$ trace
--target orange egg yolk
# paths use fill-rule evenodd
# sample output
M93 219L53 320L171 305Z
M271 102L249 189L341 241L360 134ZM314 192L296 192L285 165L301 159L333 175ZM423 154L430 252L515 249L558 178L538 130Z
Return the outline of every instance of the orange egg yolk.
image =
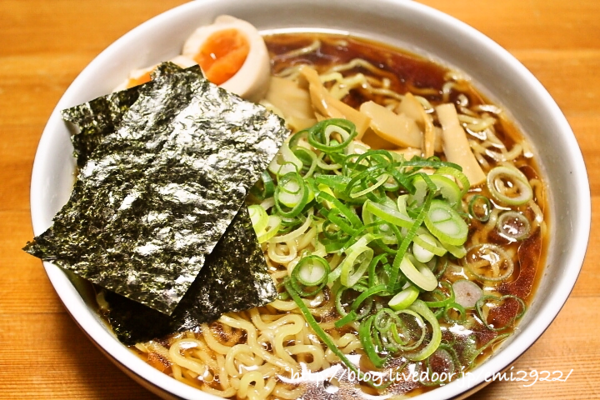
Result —
M209 36L194 59L201 67L207 79L213 83L219 85L224 83L236 74L240 69L244 63L248 55L250 48L249 44L245 36L235 29L228 29L215 32Z
M153 71L149 71L136 78L130 78L128 82L127 83L127 88L129 88L143 84L149 82L151 79L151 72Z

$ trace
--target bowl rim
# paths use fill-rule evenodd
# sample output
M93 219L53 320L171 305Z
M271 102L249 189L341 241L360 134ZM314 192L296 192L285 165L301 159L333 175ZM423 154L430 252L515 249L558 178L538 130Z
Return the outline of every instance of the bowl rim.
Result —
M182 398L216 398L175 380L148 365L123 346L117 339L104 329L97 329L101 322L87 304L64 272L51 263L44 262L44 267L52 284L68 312L89 338L122 369L127 370L147 382L146 388L162 396L167 393ZM587 173L572 174L578 191L574 196L580 211L573 223L578 240L569 251L567 264L572 273L555 285L556 293L550 294L553 307L545 306L532 319L525 330L503 345L503 351L499 352L477 368L495 372L505 370L540 337L558 315L573 289L582 267L591 229L591 201ZM48 226L42 205L45 200L40 191L44 184L45 168L53 155L47 152L54 137L52 132L61 124L60 110L72 105L81 91L82 84L93 77L94 69L110 60L114 52L152 27L189 12L209 6L219 0L212 0L203 2L191 2L183 4L156 16L131 30L109 46L90 62L75 79L58 102L43 131L36 153L32 172L30 201L32 222L35 235L41 234ZM569 124L556 103L538 80L511 54L487 36L455 18L423 4L401 0L380 0L381 4L388 5L435 20L449 29L468 36L480 45L488 47L507 67L528 81L546 109L552 112L557 128L565 134L564 140L568 143L571 157L570 164L574 170L586 171L581 151ZM468 391L487 383L486 376L478 376L470 386L459 380L422 395L418 399L451 398L463 395ZM345 2L340 0L330 2L340 5ZM313 3L319 0L306 0ZM293 3L289 0L283 3Z

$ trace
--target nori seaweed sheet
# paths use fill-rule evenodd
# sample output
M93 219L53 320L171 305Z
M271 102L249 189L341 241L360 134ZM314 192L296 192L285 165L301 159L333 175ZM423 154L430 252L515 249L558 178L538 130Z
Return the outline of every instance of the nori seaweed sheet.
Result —
M130 89L114 92L108 95L99 97L91 101L62 111L61 114L64 120L72 122L79 130L70 136L74 147L74 155L76 159L78 167L83 167L87 161L88 157L104 138L107 135L114 132L116 128L120 123L123 116L129 109L134 102L139 98L139 86Z
M120 341L129 345L161 337L174 332L193 329L205 322L210 322L219 318L223 313L239 311L266 304L274 299L277 293L273 282L265 266L264 255L257 241L246 206L242 208L213 251L207 258L205 266L180 303L171 316L167 316L143 305L112 292L105 292L105 298L111 307L107 315L110 325Z
M54 219L52 227L26 246L26 251L43 259L48 260L93 282L168 315L175 309L198 275L207 254L211 253L243 203L246 194L276 153L288 132L278 118L264 109L228 93L202 78L198 68L181 69L169 63L161 65L150 83L139 88L139 97L123 115L118 127L113 133L98 129L105 137L101 140L90 134L93 151L80 171L70 199ZM267 290L271 297L275 291L271 288Z

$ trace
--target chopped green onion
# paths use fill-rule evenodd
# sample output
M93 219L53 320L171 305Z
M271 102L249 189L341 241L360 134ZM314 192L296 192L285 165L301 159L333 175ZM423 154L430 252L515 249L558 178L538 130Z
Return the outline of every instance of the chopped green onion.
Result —
M272 242L279 243L287 242L296 239L306 232L311 226L313 222L313 214L312 210L309 210L308 214L303 223L299 227L294 230L284 234L275 236L270 239ZM300 217L298 221L301 221ZM280 232L282 231L280 228Z
M430 232L441 242L456 246L460 246L466 241L468 233L468 226L456 211L445 202L440 200L433 200L429 209L425 217L425 223Z
M275 186L271 176L268 171L264 171L261 175L261 180L251 188L251 194L257 199L261 201L272 196L274 194Z
M469 214L475 219L481 222L486 222L489 220L492 210L491 204L489 199L483 195L475 194L471 199L468 206Z
M262 232L257 233L257 238L259 243L263 243L269 240L277 234L281 225L282 219L278 216L274 215L270 215L268 218L267 224L265 228Z
M487 178L487 185L490 192L496 200L505 205L521 205L526 203L533 198L533 191L526 176L519 170L515 167L510 166L498 166L489 171Z
M371 287L378 285L380 283L385 283L387 282L382 282L379 275L377 275L377 268L380 264L387 263L387 254L381 254L374 257L371 262L368 268L368 286Z
M366 186L363 190L353 191L349 194L351 198L358 198L363 196L374 191L384 184L386 183L390 176L386 174L382 174L377 180L376 182L369 186L365 185ZM366 183L364 180L362 184Z
M288 173L293 172L297 172L301 170L303 166L302 162L294 153L289 147L289 144L286 140L281 147L279 152L272 161L269 166L268 170L277 176L282 176Z
M528 219L520 212L508 210L501 213L496 223L496 228L501 236L511 241L519 241L529 237L531 229L531 225Z
M413 239L424 220L425 219L432 201L433 192L430 191L427 196L426 200L413 224L402 241L395 255L390 276L389 287L390 291L393 292L401 265L405 257L406 252Z
M388 357L380 357L377 353L372 336L372 326L375 316L370 316L360 324L359 331L359 338L364 350L372 363L375 367L380 368L384 366L387 361Z
M385 221L407 229L411 228L414 222L411 218L405 215L394 209L382 204L376 203L368 200L363 204L363 209L371 213L381 219Z
M447 296L441 289L436 289L428 295L435 300L429 301L423 300L426 305L430 308L446 307L449 304L455 301L455 294L453 289L451 285L446 281L441 281L440 285L446 287L448 294Z
M452 176L460 183L461 187L460 197L462 198L468 191L470 187L470 183L468 179L464 173L458 168L447 166L442 166L436 170L435 174L438 175Z
M453 208L456 208L460 205L462 196L461 191L457 184L446 176L437 174L427 176L436 187L436 195L439 193L444 199L448 201ZM422 174L418 174L413 180L413 184L416 190L414 195L412 196L412 200L416 201L418 205L422 204L428 189L427 183L424 179Z
M478 279L487 280L504 277L507 267L495 251L491 251L491 262L484 258L485 252L478 248L465 249L469 226L465 220L468 216L462 211L463 199L471 185L458 165L441 161L438 157L405 159L384 150L352 150L356 129L348 120L334 119L323 121L295 135L286 143L263 179L264 192L271 188L270 198L263 207L250 208L252 221L261 242L288 242L309 231L312 238L313 254L302 257L283 284L314 332L358 377L365 375L335 344L333 340L316 321L303 297L310 297L325 289L333 296L339 317L333 326L340 329L349 324L358 328L360 341L371 362L378 368L384 367L391 355L403 357L421 367L430 363L429 357L436 352L441 359L452 360L453 369L459 365L456 354L440 346L442 333L438 320L463 321L468 317L478 319L476 313L485 314L491 305L481 303L481 310L470 311L483 297L481 290L474 282L441 280L451 259L466 256L465 271ZM490 200L479 194L472 194L468 205L471 218L484 222L491 212ZM507 195L522 188L506 178L496 185ZM484 324L491 325L492 313L489 319L481 318ZM326 257L335 267L332 271Z
M342 151L354 138L357 134L354 124L346 119L337 119L327 119L320 122L308 129L308 142L315 148L326 153ZM338 135L341 137L342 141L331 140L332 135Z
M383 292L387 289L386 285L376 285L378 286L371 287L365 291L352 303L351 308L353 310L357 310L364 301L372 296Z
M335 197L334 193L330 187L324 184L319 184L317 187L318 190L327 194L332 197ZM328 209L331 209L335 207L333 203L326 200L325 199L324 204Z
M459 280L453 283L452 287L454 291L455 295L455 302L466 309L474 308L476 303L483 295L483 291L474 281L464 280Z
M358 314L356 311L352 310L347 314L343 317L335 322L334 326L339 329L340 328L351 322L355 322L358 318Z
M342 193L345 189L350 180L348 177L340 175L326 175L322 174L314 176L314 181L317 187L323 185L323 186L331 189L332 193L330 193L331 197L336 197L333 193Z
M408 199L410 195L406 194L398 196L396 203L396 207L398 211L408 217L407 206Z
M387 243L397 243L397 234L398 230L390 224L375 215L367 208L363 206L361 213L361 215L366 228L368 226L371 231L382 235L382 239ZM385 195L381 204L395 210L396 206L395 202Z
M448 322L463 323L465 322L467 315L465 308L461 305L457 303L449 303L444 309L444 317ZM459 318L455 318L450 314L453 310L459 314Z
M444 248L453 256L458 259L462 259L467 253L467 251L464 245L459 246L455 246L445 243L441 243Z
M327 202L333 204L332 212L336 208L350 223L356 230L364 225L363 224L359 217L352 210L342 203L336 198L328 193L321 191L315 194L315 199L320 202Z
M310 255L302 258L292 271L291 276L292 280L291 281L294 288L298 294L304 297L312 296L320 292L327 283L330 270L329 263L322 257L315 255ZM306 287L313 287L314 289L307 292L299 286L300 283Z
M422 233L415 236L413 246L413 254L417 260L423 263L429 262L435 255L439 256L443 256L447 251L434 237L427 233Z
M318 159L317 155L312 150L302 147L297 147L292 150L295 156L302 161L304 167L301 172L304 178L311 177L315 171L317 167L318 163L317 159Z
M433 271L436 276L436 278L440 279L444 274L448 266L448 260L445 256L444 258L436 258L429 262L428 265L432 271Z
M426 326L421 315L410 309L405 309L394 311L388 308L383 308L375 315L374 326L379 335L374 335L379 337L383 347L390 352L404 352L413 350L421 346L426 336L427 332ZM415 324L406 324L400 316L402 315L409 316L415 320ZM420 335L416 335L411 326L419 327L420 331Z
M475 307L478 315L484 325L489 329L495 331L500 331L507 328L515 321L524 315L526 308L525 302L520 298L514 295L505 295L501 297L497 297L492 295L487 295L480 298L476 303ZM484 309L485 306L489 309L494 307L500 307L508 300L512 300L517 301L519 309L503 326L494 326L488 322L488 314ZM491 308L489 304L494 304Z
M365 171L374 171L378 169L382 169L394 165L395 163L393 155L389 151L383 150L370 150L361 154L352 154L347 156L344 164L343 173L348 176L356 176L356 174L363 174L364 176Z
M300 296L296 292L288 281L285 285L287 291L299 308L311 328L319 338L335 355L339 357L344 364L359 377L363 377L362 373L346 356L336 345L332 338L321 328Z
M302 199L303 193L301 193L300 186L297 181L293 180L288 180L284 182L281 182L278 186L278 196L275 197L282 204L288 207L292 207L298 204Z
M374 254L374 250L366 245L377 237L370 234L368 234L361 238L346 251L346 257L338 267L337 269L340 269L340 282L347 287L351 287L355 285L366 272L372 259Z
M514 270L514 264L512 259L505 250L497 245L490 243L486 243L476 245L468 249L467 253L463 260L464 264L467 268L474 276L483 281L490 281L495 282L504 280L511 276Z
M421 350L413 354L406 355L407 358L414 361L420 361L425 359L435 352L439 346L441 342L442 335L440 326L436 317L423 301L417 299L410 307L410 309L418 313L431 325L432 335L428 344Z
M405 276L414 284L421 289L426 291L430 291L434 290L438 286L438 282L435 276L427 266L421 266L418 270L412 263L408 256L405 256L400 264L400 269Z
M311 199L312 193L298 172L294 171L293 172L289 172L282 176L280 178L274 194L275 206L280 214L284 217L292 218L298 216Z
M263 231L267 226L269 217L264 208L260 205L249 205L248 209L251 221L254 229L257 235Z
M411 285L395 295L388 303L390 308L396 311L408 308L417 298L420 292L415 286Z

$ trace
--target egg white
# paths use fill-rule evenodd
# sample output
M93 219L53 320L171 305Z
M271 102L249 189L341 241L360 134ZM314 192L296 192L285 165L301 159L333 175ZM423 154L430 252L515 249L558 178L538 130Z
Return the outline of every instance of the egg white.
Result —
M264 97L269 87L271 71L268 51L263 39L255 27L247 22L228 15L221 15L215 19L213 24L200 27L190 35L184 44L182 54L189 59L193 59L203 46L207 39L214 33L222 30L235 29L247 39L249 46L249 53L243 64L236 74L220 86L248 100L257 102Z
M125 80L114 89L114 91L118 91L128 89L130 80L137 80L145 74L154 70L159 64L156 64L149 67L144 68L136 69L130 72L128 78ZM182 68L187 68L197 64L195 61L189 58L182 55L179 55L168 61L172 62Z

